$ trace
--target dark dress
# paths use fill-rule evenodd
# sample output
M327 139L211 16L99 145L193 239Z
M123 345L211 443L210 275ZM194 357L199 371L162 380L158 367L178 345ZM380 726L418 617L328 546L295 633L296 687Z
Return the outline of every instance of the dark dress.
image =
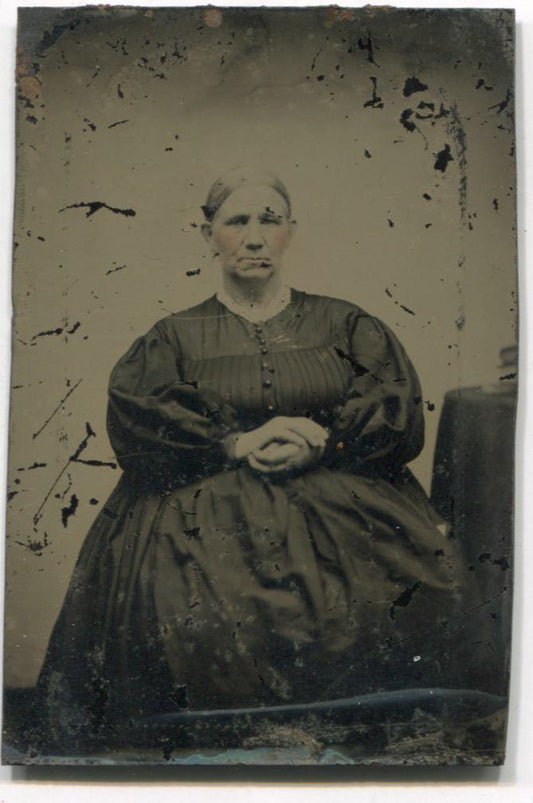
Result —
M417 377L401 345L382 323L350 303L293 290L287 308L258 326L229 311L216 297L163 319L135 343L115 367L110 382L108 433L124 474L96 520L82 548L63 609L52 636L40 682L42 707L55 729L66 722L94 733L113 717L133 720L161 712L311 702L394 688L475 685L456 649L467 585L454 540L442 533L424 493L405 465L419 454L423 444L423 404ZM254 428L274 416L309 416L331 432L321 463L307 470L273 478L227 458L222 443L227 433Z

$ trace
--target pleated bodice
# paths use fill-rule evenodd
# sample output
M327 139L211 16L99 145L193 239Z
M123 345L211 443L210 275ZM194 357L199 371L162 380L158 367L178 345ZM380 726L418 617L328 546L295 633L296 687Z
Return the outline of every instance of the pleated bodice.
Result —
M255 324L229 311L215 297L203 303L201 316L177 314L172 322L178 325L181 350L181 379L196 385L198 390L213 390L236 411L241 424L247 427L274 415L308 415L324 423L329 423L333 405L341 402L347 391L352 370L351 361L339 355L347 352L347 333L339 321L324 320L325 327L317 329L315 316L307 315L306 295L293 290L289 306L271 319Z

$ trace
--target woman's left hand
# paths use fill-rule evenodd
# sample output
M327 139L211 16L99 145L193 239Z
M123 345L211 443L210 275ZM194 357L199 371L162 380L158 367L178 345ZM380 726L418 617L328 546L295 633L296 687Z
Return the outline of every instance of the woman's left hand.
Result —
M248 463L254 469L264 473L278 473L294 469L301 469L309 466L319 461L324 451L324 446L311 447L307 442L303 446L298 446L292 443L285 442L281 443L271 443L264 448L255 450L248 455Z

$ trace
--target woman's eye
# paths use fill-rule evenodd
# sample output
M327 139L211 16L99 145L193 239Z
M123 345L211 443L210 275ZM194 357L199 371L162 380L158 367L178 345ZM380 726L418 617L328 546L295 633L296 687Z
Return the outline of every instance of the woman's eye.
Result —
M282 219L278 218L265 218L261 220L262 225L263 224L270 225L280 225Z

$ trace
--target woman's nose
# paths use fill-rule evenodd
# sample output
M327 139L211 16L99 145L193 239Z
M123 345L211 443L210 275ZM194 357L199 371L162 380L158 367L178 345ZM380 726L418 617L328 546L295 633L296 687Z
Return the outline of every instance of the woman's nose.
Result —
M263 247L264 243L264 240L259 222L250 220L246 226L245 235L245 244L248 249L253 250L257 250Z

